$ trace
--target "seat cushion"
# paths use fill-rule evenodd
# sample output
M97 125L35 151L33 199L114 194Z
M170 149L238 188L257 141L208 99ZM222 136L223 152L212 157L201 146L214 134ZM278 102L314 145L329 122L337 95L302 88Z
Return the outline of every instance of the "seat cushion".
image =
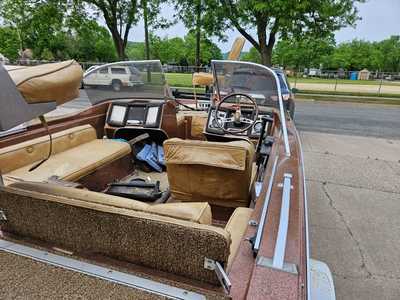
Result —
M128 143L111 140L104 140L96 139L51 156L50 158L39 167L29 173L29 169L37 163L33 163L17 169L5 174L6 181L9 179L17 178L28 181L45 181L52 176L56 176L60 179L70 181L75 181L93 172L98 168L130 153L131 149Z
M3 174L5 174L9 172L31 164L47 157L49 150L49 136L44 136L13 145L0 149L0 169ZM69 149L96 139L96 132L92 126L88 125L82 125L52 134L53 143L52 144L52 154L57 154Z
M100 139L96 139L96 131L91 125L83 125L52 134L53 139L52 146L52 154L49 159L33 171L29 172L30 168L47 157L50 147L49 137L45 136L37 138L21 143L0 149L0 169L4 177L6 185L17 180L38 181L45 181L52 176L56 176L62 180L75 181L91 173L100 167L116 160L130 153L131 149L128 143L112 140Z
M191 138L194 139L204 140L205 138L204 134L203 133L205 126L207 122L208 116L197 115L193 115L192 117L191 115Z
M62 104L79 96L79 88L81 84L83 74L82 69L78 63L74 60L64 61L65 62L45 64L36 66L12 67L6 67L10 76L23 96L27 103L41 103L45 102L56 101L58 105Z
M119 208L150 213L193 222L201 224L206 224L210 225L212 222L212 218L211 209L208 203L204 202L198 203L172 203L151 205L146 203L125 198L97 192L62 186L54 184L24 181L25 182L15 182L9 186L12 187L27 191L62 197L70 199L84 201L93 205L105 205L109 207L110 211L114 208Z
M182 140L175 138L164 142L165 159L167 167L168 177L171 193L174 198L181 201L205 201L217 205L231 207L248 206L250 195L251 178L254 156L254 145L246 141L238 141L222 143L203 141Z
M253 209L241 207L236 208L225 227L225 230L230 233L231 237L230 253L228 261L228 269L229 269L236 255L241 241L243 240Z

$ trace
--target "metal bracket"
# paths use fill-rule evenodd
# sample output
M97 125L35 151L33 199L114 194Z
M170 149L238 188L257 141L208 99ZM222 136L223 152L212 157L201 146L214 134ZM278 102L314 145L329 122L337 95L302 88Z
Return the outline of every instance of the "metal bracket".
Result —
M278 185L277 183L277 187L282 188L283 188L284 184L283 183L279 183ZM292 184L290 187L290 188L292 191L294 187L293 186Z
M7 221L7 218L5 214L1 209L0 212L0 222L4 222Z
M227 294L229 294L232 285L228 277L228 276L222 266L218 261L213 260L206 257L204 260L204 268L206 269L215 271L217 277L220 282L226 293Z
M248 224L251 226L255 226L253 227L258 226L258 222L254 220L249 220Z
M297 275L298 273L297 267L295 264L286 262L283 263L283 267L281 268L275 268L273 265L273 260L269 258L261 256L258 256L256 264L259 266L271 268L280 270L285 272L290 273Z
M263 187L263 183L259 181L256 181L255 184L255 195L257 199L261 193L262 187Z

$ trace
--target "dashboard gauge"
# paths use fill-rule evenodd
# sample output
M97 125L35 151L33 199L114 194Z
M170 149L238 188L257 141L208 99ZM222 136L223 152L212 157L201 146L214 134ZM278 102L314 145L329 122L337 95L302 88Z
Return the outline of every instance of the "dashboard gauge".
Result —
M215 111L212 111L211 114L209 123L209 127L212 128L221 128L223 126L223 122L222 122L221 118L225 118L226 117L226 113L224 112L218 112L218 118L216 118L216 116Z
M223 127L221 126L223 125L221 120L219 119L213 118L211 123L212 127L217 128Z
M109 119L109 123L113 125L119 126L123 125L124 120L127 108L126 106L118 105L113 105L112 108Z
M260 122L256 122L253 127L253 134L255 134L259 135L261 132L262 127L262 123Z
M158 110L160 109L156 106L152 107L148 107L146 121L146 125L148 126L152 126L156 125L158 114Z

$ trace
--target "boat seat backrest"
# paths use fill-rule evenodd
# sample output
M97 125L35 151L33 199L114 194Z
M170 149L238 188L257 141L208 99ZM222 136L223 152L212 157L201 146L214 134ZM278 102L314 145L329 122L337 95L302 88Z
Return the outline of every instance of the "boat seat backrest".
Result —
M212 221L211 213L211 209L208 203L204 202L188 203L177 203L157 204L153 205L143 202L130 199L87 190L69 187L49 183L25 182L16 182L10 185L12 187L32 192L37 193L88 202L94 205L106 205L112 207L156 214L197 223L210 225Z
M248 206L250 195L253 163L255 152L253 144L243 140L223 143L219 142L184 140L177 138L172 138L164 142L165 161L166 161L168 177L171 193L173 198L181 201L206 201L212 204L229 207L244 207Z
M194 207L189 203L175 203L167 209L168 203L153 206L141 203L128 203L129 200L107 195L95 195L85 191L69 191L64 186L52 191L51 187L45 188L41 185L35 187L35 183L15 183L0 189L0 208L8 220L0 225L2 231L44 242L76 253L97 253L105 256L162 271L170 272L194 280L218 285L218 280L214 272L204 267L205 258L217 260L227 267L231 242L231 233L225 229L193 221L206 211L211 211L207 202ZM210 224L210 216L202 221Z

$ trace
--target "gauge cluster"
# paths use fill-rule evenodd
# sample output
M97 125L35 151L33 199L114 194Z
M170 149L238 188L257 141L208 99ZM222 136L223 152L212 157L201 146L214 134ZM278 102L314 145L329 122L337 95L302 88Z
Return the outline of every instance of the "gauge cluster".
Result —
M162 104L149 103L139 102L134 102L132 103L113 103L108 113L107 122L110 126L118 127L129 126L149 127L152 128L159 127L161 117L162 109Z
M234 124L223 124L221 120L225 118L229 118L233 116L233 112L229 111L218 111L218 118L216 118L216 110L211 108L207 125L207 131L213 133L222 134L223 132L221 128L223 125L225 129L230 128L234 128ZM262 116L270 114L264 113L266 114L260 113L259 114L255 123L247 132L240 133L239 135L242 135L256 138L260 135L262 128ZM253 119L252 114L254 113L251 111L242 111L242 116L248 119Z

